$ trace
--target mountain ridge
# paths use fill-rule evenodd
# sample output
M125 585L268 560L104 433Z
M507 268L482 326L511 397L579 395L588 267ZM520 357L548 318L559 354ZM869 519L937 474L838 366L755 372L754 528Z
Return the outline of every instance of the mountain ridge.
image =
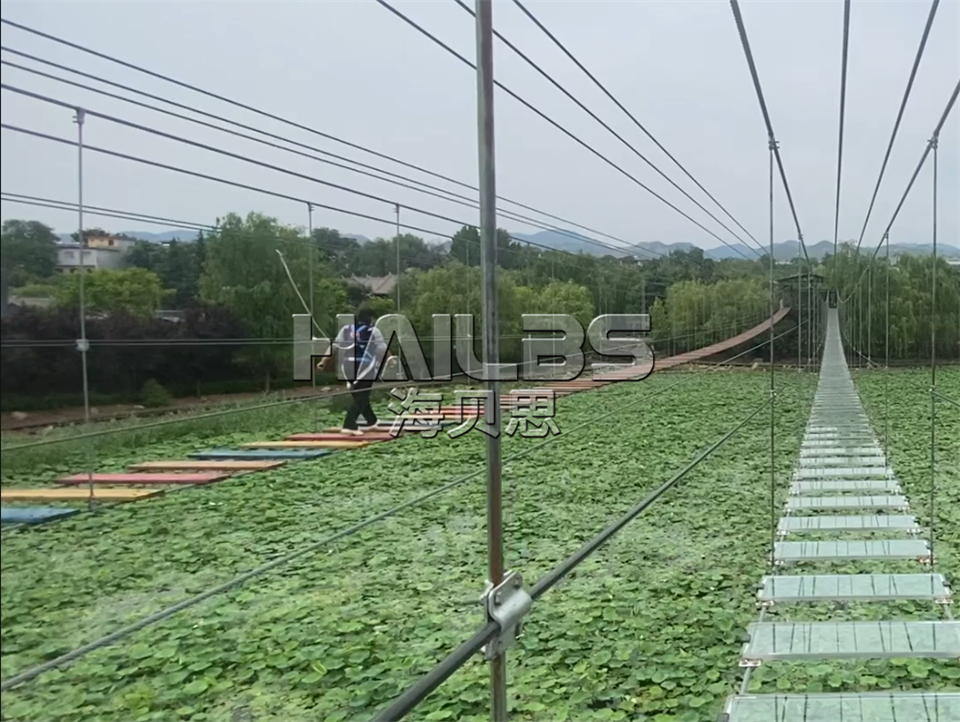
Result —
M513 238L556 250L593 255L632 255L641 260L650 259L676 251L686 251L699 246L689 242L664 243L659 241L642 241L637 243L635 248L625 248L613 243L599 242L571 231L567 232L546 230L531 234L512 232ZM172 229L158 232L132 230L122 231L117 234L152 243L165 243L175 240L186 242L194 241L198 235L196 231L184 229ZM705 257L717 260L745 257L753 260L757 258L752 246L732 242L731 247L723 246L703 250ZM907 253L915 255L928 255L933 251L930 243L890 243L891 255L898 256ZM799 244L795 239L774 243L774 256L776 260L789 260L799 255ZM812 244L807 243L807 251L811 258L822 259L826 254L834 252L832 241L823 240ZM937 252L944 257L960 258L960 246L940 243ZM363 235L346 233L342 236L361 243L369 242L369 238ZM71 241L71 233L59 233L58 237L62 243ZM433 245L450 243L442 239L426 239ZM756 249L758 253L766 253L766 248L762 251ZM866 246L868 251L876 246Z

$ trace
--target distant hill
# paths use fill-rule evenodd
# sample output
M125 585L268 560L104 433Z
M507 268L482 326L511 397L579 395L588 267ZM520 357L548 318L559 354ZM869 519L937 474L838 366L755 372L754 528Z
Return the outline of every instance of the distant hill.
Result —
M633 249L621 243L600 237L592 240L574 232L568 235L547 229L533 234L514 233L513 237L559 250L577 253L581 252L592 255L610 255L619 256L634 255L639 258L648 258L652 255L636 249L641 249L665 255L675 251L692 249L696 245L686 242L670 243L639 241ZM722 246L705 250L705 256L717 260L742 257L757 258L750 248L739 243L731 243L732 247ZM932 251L932 244L913 244L891 243L890 250L893 257L904 254L929 255ZM799 245L797 241L791 240L774 244L774 255L777 260L787 260L797 257ZM810 257L819 259L833 252L833 242L824 240L813 244L807 243L807 251ZM938 254L945 257L960 257L960 246L940 243L938 247ZM865 244L862 248L870 252L877 246Z
M124 235L128 237L143 241L157 243L168 242L172 240L189 241L197 240L198 231L180 229L165 231L153 232L130 230L118 232L114 235ZM67 243L72 241L71 233L58 233L58 237L61 243Z
M611 255L619 257L633 256L643 259L680 250L688 250L696 246L688 242L664 243L657 241L642 241L631 247L603 237L589 238L573 231L568 234L552 230L546 230L531 234L512 233L515 238L558 250L574 253L583 253L596 256ZM131 230L121 232L126 236L149 242L160 243L177 239L183 241L194 241L198 235L196 231L181 229L174 229L158 232ZM717 260L742 257L734 248L749 258L757 258L750 248L739 243L732 243L731 247L723 246L704 250L705 256ZM915 244L891 243L891 255L898 256L907 253L915 255L929 255L932 251L932 244ZM774 255L777 260L789 260L798 256L798 241L790 240L774 244ZM822 241L806 244L809 257L819 259L834 251L832 241ZM940 243L937 251L943 257L960 258L960 246ZM369 238L363 235L344 233L343 237L353 239L360 243L369 242ZM429 238L428 242L449 248L449 241ZM70 242L70 233L58 233L61 242ZM871 252L876 244L864 244L864 248ZM645 253L639 248L653 253Z

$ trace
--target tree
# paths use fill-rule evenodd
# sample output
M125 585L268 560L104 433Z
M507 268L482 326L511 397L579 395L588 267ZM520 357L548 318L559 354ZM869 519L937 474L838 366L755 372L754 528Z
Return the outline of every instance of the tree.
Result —
M33 280L47 279L55 273L57 262L57 236L51 228L37 221L28 221L11 219L3 222L0 238L0 255L2 255L2 269L11 287L17 287Z
M244 360L263 374L265 390L269 390L272 377L290 373L292 345L283 343L283 339L292 339L292 315L305 312L296 289L301 292L305 300L309 299L311 256L314 282L313 292L317 322L328 335L333 334L336 314L347 310L345 289L319 257L316 245L302 235L298 229L282 225L275 219L251 212L245 219L232 213L221 220L217 233L207 238L203 272L199 280L200 297L204 302L229 308L243 325L248 335L261 342L250 347ZM297 288L292 286L277 251L282 253Z
M99 227L83 229L83 238L86 240L92 237L103 237L113 235ZM80 237L78 232L73 232L70 236L74 243L79 243Z
M84 273L84 304L88 312L107 314L121 312L140 317L151 316L162 307L163 301L173 293L163 288L160 277L154 273L141 268L131 268L119 270L99 269ZM80 303L80 273L64 275L58 281L55 293L57 305L78 308Z

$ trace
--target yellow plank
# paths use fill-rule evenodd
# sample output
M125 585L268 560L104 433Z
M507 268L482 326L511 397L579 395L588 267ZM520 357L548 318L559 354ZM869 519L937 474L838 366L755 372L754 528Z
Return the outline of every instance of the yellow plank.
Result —
M91 497L89 488L49 488L27 489L0 489L0 497L4 501L31 501L35 500L56 501L86 501ZM162 493L162 490L149 490L125 488L112 488L94 487L93 492L93 499L100 501L124 501L143 498Z
M163 461L145 462L129 466L129 470L134 472L145 471L243 471L270 470L283 466L286 461L228 460L183 460L181 461Z
M344 449L359 448L367 445L371 442L361 441L274 441L270 442L256 442L240 444L244 448L273 449Z

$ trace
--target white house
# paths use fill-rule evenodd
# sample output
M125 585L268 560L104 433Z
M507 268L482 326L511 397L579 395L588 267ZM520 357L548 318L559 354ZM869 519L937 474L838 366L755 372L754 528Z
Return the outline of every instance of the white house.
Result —
M73 273L79 271L82 265L85 270L105 269L115 269L121 266L124 253L119 248L95 247L83 249L82 264L80 255L81 250L78 244L67 244L59 247L56 271L60 273Z

